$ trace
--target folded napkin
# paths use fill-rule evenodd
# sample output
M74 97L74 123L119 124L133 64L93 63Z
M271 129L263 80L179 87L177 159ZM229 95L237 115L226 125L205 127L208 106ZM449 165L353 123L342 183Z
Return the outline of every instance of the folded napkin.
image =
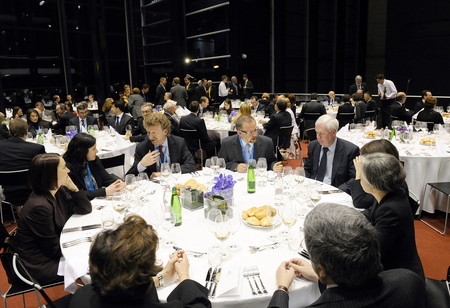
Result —
M367 125L366 131L374 131L376 126L376 122L375 121L371 121L368 126Z
M435 149L437 157L438 156L450 156L450 155L447 151L443 144L440 142L439 138L436 138L436 149Z
M58 270L58 275L64 276L65 291L69 292L73 294L77 289L77 285L76 280L81 277L86 275L88 273L89 265L89 250L79 250L71 255L68 260L61 258Z
M239 296L241 292L241 284L242 278L240 266L236 265L230 265L222 268L219 282L217 285L216 296Z
M46 136L46 139L49 140L52 138L52 132L51 128L49 128Z
M395 136L390 140L393 145L397 148L398 146L397 141L395 137Z
M348 134L349 124L347 124L339 130L336 135L337 137L341 138L345 138Z
M116 133L115 139L116 137L116 144L120 147L124 147L128 145L128 143L123 139L121 135L117 134Z

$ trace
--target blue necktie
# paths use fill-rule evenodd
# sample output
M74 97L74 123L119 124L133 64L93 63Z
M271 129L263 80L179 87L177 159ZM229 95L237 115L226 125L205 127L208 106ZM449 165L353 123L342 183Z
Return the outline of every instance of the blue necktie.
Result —
M246 164L249 164L250 156L250 144L246 144L244 148L245 148L245 160Z
M328 148L324 147L323 149L323 153L318 170L318 172L316 178L317 181L321 181L322 182L326 173L327 163L327 156Z

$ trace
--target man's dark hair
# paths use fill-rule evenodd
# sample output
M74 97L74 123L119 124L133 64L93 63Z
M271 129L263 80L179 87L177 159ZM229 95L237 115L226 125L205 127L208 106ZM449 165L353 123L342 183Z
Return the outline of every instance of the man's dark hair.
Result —
M39 101L35 103L35 107L41 106L44 104L40 101Z
M248 78L248 75L247 74L243 74L243 78L244 77Z
M358 102L363 100L363 98L361 94L359 93L353 93L351 97L352 97L353 101Z
M369 96L373 96L372 95L370 91L366 91L365 93L364 91L364 94L368 94Z
M151 87L147 84L143 84L142 88L144 89L148 89Z
M346 103L350 102L350 95L348 94L344 94L342 97L342 102L345 102L343 103L348 102Z
M258 97L254 95L254 96L251 97L251 99L254 99L258 101Z
M422 99L426 96L428 92L432 92L429 90L423 90L421 93Z
M313 100L317 100L317 96L318 97L316 92L314 92L310 94L310 99Z
M117 108L118 108L123 112L124 112L125 106L124 102L120 100L117 100L113 102L112 105L116 107Z
M221 80L222 82L224 79L228 79L228 77L226 75L222 75Z
M200 98L199 102L200 104L207 101L209 99L205 96L203 96L201 97Z
M59 106L61 110L67 110L67 105L64 103L60 103L56 106Z
M386 78L385 77L384 74L378 74L376 77L377 80L381 80Z
M279 110L281 111L285 111L287 107L287 102L284 100L281 99L277 101L276 104Z
M80 102L82 103L78 104L77 108L77 112L79 110L84 110L88 109L88 106L86 102Z
M199 103L198 101L194 101L192 102L191 103L189 109L190 111L194 113L198 112L199 108Z

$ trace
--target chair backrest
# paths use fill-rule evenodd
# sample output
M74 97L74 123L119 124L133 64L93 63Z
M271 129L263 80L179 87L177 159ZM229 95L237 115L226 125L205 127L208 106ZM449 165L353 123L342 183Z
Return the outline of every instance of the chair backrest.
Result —
M354 119L355 115L355 113L341 113L337 115L337 119L339 122L339 126L340 128L344 126L349 123L352 123Z
M450 293L449 288L446 281L440 281L428 278L425 278L425 282L426 290L425 299L426 297L425 307L430 308L450 307Z
M413 216L415 216L418 208L419 208L420 204L420 199L411 191L409 191L408 199L412 212Z
M290 126L280 127L279 136L290 136L292 134L293 126L293 125Z
M417 119L415 122L416 124L421 123L425 123L427 126L428 131L431 132L432 132L435 124L434 122L421 121L417 121Z
M290 137L293 129L293 125L289 126L281 127L280 128L277 139L277 147L285 148L289 148L290 144Z
M237 134L237 131L228 131L228 136L232 136Z
M125 167L125 154L121 153L123 154L121 154L117 156L100 159L103 166L105 169L122 166L123 170L123 174L127 173L126 172Z
M201 142L197 131L195 130L184 129L180 128L181 135L182 135L189 147L189 144L192 144L192 141L198 140L198 146L200 150L201 148Z
M319 113L304 113L304 118L310 120L316 120L322 115Z
M309 141L316 140L317 138L316 134L315 127L310 128L306 129L305 128L306 137Z
M29 169L22 169L24 170L4 171L0 171L0 185L9 186L21 186L28 183L28 177Z

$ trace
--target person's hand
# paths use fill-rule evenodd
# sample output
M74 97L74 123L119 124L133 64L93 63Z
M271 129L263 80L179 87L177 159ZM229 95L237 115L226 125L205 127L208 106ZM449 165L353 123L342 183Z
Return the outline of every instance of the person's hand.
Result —
M282 162L277 162L273 167L273 171L276 173L282 173L283 171L284 166L283 166Z
M157 162L159 157L159 151L157 150L152 151L154 152L149 151L141 160L140 163L145 167L151 166Z
M248 165L244 163L240 163L242 164L238 164L237 168L236 166L236 171L240 173L243 173L247 171L248 167Z
M317 275L312 267L310 263L303 259L299 258L294 258L290 260L289 261L289 267L295 271L295 275L299 277L303 276L304 277L309 280L314 282L318 282L319 279Z
M189 266L189 261L186 254L183 251L181 255L182 256L178 255L178 262L175 263L175 269L179 277L179 281L180 283L185 280L188 279L189 279L189 270L190 264Z
M75 192L79 191L78 187L75 185L69 175L68 174L64 181L61 185L67 187L70 191Z
M125 140L129 140L130 139L130 135L129 137L128 134L124 137L121 137Z
M158 177L162 176L161 175L161 172L153 172L150 177L152 179Z
M355 180L360 180L361 178L362 160L361 156L357 156L353 161L355 167L356 173Z
M118 192L122 190L126 187L126 184L122 181L120 180L116 180L115 182L111 184L106 188L105 187L106 196L110 196L114 194L116 192Z
M286 287L288 289L291 284L295 275L295 270L289 267L289 262L285 261L281 263L276 272L276 281L277 285L281 285Z
M161 273L163 277L164 281L169 281L173 276L176 272L175 267L175 265L183 255L184 251L175 251L173 254L169 255L169 261L161 272Z

